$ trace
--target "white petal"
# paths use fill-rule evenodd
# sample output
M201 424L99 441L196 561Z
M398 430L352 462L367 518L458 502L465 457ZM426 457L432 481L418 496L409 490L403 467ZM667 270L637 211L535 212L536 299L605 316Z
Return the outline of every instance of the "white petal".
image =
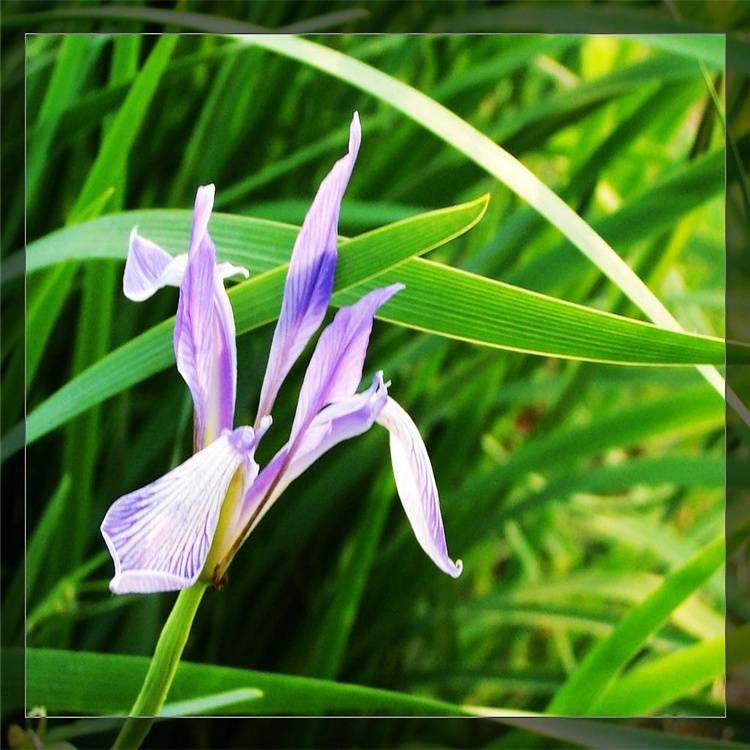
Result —
M420 546L440 569L455 578L461 574L462 564L460 560L453 562L448 554L435 479L427 451L417 427L403 408L389 396L376 421L390 432L390 446L394 477L401 502Z
M128 252L123 279L123 289L125 296L134 301L142 301L152 296L154 292L166 285L179 286L183 278L187 262L187 254L174 257L154 243L138 235L136 226L131 232Z
M250 427L241 427L231 433L226 432L207 447L156 481L119 499L110 507L100 528L114 562L116 572L109 586L114 594L141 593L183 589L195 583L202 570L212 543L220 512L230 481L239 467L248 462L253 474L258 471L252 457L258 437Z
M246 279L249 278L249 272L246 268L234 265L228 262L217 263L216 270L218 276L221 280L237 276L241 276Z

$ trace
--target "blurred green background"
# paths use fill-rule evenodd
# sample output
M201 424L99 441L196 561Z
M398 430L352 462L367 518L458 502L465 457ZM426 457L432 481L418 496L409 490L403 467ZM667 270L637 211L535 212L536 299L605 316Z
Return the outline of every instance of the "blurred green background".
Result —
M332 451L303 482L290 487L235 560L227 589L207 595L185 652L186 661L318 678L397 691L405 703L349 690L343 700L329 687L269 683L266 706L297 706L295 713L445 713L458 704L544 712L590 654L656 590L678 590L680 569L721 534L724 524L724 419L722 404L693 368L624 367L544 358L457 342L377 322L365 374L381 367L424 434L438 481L450 551L466 566L457 583L440 574L416 546L393 489L385 433L375 432ZM219 211L299 225L320 180L345 147L348 121L354 108L362 117L363 146L341 213L340 234L350 236L426 211L491 194L488 212L476 228L428 256L433 260L599 309L643 317L577 250L495 179L424 129L366 93L291 60L214 36L183 36L166 55L131 140L121 140L101 176L114 190L86 195L108 129L154 53L155 37L28 36L25 53L5 61L5 84L21 93L26 65L27 163L26 236L29 243L69 224L131 208L188 208L198 184L216 182ZM433 97L511 152L603 234L689 331L721 336L724 328L724 71L662 43L602 36L340 36L308 37L371 65ZM99 713L132 698L132 674L121 665L86 686L87 661L45 649L150 656L173 596L111 597L106 586L112 570L97 528L112 499L166 471L190 453L190 400L177 373L171 368L102 403L29 447L26 458L30 583L27 587L26 644L38 653L28 706L44 703L52 713ZM27 283L32 370L28 385L28 413L78 372L175 312L176 291L166 291L139 306L120 294L121 262L91 260L31 274ZM724 709L724 627L724 583L721 569L683 603L680 598L613 677L603 713L721 716ZM535 741L486 723L433 726L361 722L289 725L280 738L275 724L235 730L231 743L339 746L477 745ZM238 424L252 420L273 326L239 337ZM23 242L23 200L14 197L4 209L3 252ZM192 686L206 695L254 682L239 674L196 673ZM19 376L21 330L6 329L3 345L4 388ZM49 737L71 736L76 746L100 746L89 725L50 723ZM23 584L17 575L4 601L8 626L22 633ZM296 367L275 415L277 424L289 424L304 365ZM191 738L192 746L219 747L221 728L205 723ZM157 726L153 740L168 746L185 731L174 723ZM276 713L249 699L227 704L226 713ZM4 158L12 161L24 152L21 132L5 137ZM23 413L3 411L5 435ZM730 602L726 617L739 622L747 613ZM24 290L13 280L4 288L6 301ZM558 741L597 746L582 733Z

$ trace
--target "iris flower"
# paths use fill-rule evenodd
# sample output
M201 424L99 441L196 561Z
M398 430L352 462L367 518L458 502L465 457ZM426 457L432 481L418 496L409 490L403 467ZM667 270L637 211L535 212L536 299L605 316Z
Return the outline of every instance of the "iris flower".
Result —
M244 269L216 261L216 251L208 230L214 195L214 185L201 186L197 193L187 254L175 257L132 230L123 282L125 296L141 302L165 285L179 286L179 300L173 337L177 368L189 387L194 407L194 455L161 478L114 501L100 527L116 569L109 588L116 594L179 590L193 585L199 578L223 586L226 568L244 541L287 486L332 447L379 424L390 433L390 450L397 491L418 543L441 570L457 578L463 566L448 555L434 474L422 439L412 419L389 394L382 372L377 372L368 388L358 391L375 312L404 286L395 284L369 292L351 306L341 308L318 339L304 377L288 441L260 472L254 450L271 424L271 413L279 390L291 368L322 323L331 298L337 259L337 228L340 207L362 140L359 119L356 112L351 123L348 153L337 162L321 184L294 245L254 426L234 426L237 361L234 319L223 279L249 273Z

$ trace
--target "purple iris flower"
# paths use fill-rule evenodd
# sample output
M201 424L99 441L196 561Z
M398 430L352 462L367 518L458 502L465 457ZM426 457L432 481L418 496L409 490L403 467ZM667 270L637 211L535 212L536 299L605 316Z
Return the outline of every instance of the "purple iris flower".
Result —
M173 256L132 230L123 283L125 296L140 302L165 285L180 286L174 337L177 368L190 389L194 406L194 455L161 478L114 501L100 527L116 568L110 587L115 594L177 590L193 585L199 578L222 586L227 568L239 547L287 486L333 446L368 430L376 422L389 431L392 463L398 494L419 544L441 570L457 578L463 566L448 556L435 479L423 440L410 416L389 395L381 372L376 373L369 388L357 394L375 312L404 286L397 284L371 291L351 306L341 308L319 337L305 374L289 439L261 471L254 458L255 449L270 425L273 405L287 374L323 321L332 294L337 256L337 230L340 205L358 153L362 134L356 112L351 123L348 153L338 161L321 184L294 245L254 426L234 427L236 380L235 326L223 279L248 273L245 269L216 261L216 251L207 229L215 195L213 184L198 188L187 255Z

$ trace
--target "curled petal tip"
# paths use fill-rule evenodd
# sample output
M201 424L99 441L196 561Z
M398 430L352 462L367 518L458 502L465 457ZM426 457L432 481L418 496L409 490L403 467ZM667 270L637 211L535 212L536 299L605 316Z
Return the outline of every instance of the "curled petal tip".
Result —
M435 478L426 448L417 427L404 409L391 398L387 396L387 402L377 418L378 422L389 431L392 464L397 490L403 507L419 544L440 570L455 578L460 576L462 569L462 561L453 562L448 553Z
M256 434L260 437L269 429L271 425L273 420L271 415L265 415L260 421Z

